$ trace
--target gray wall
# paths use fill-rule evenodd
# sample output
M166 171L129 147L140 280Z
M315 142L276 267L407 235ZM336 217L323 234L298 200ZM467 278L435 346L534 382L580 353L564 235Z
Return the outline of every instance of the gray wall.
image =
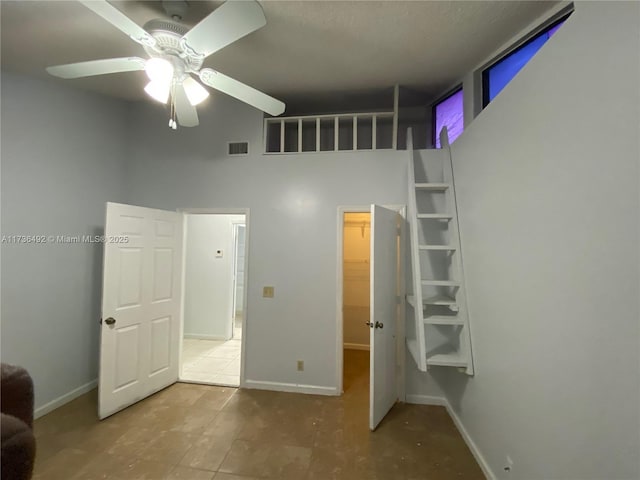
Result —
M234 268L233 255L234 246L233 223L245 222L245 215L216 215L196 214L186 216L186 228L184 310L184 337L189 338L197 338L221 340L229 340L232 335L233 272ZM222 256L215 255L218 250L222 250Z
M452 147L475 360L476 375L472 379L449 371L434 372L447 397L493 471L501 479L639 479L639 310L639 124L640 118L638 38L640 7L637 3L582 2L564 26L466 130ZM506 454L515 462L511 475L502 471Z
M168 209L195 207L250 207L251 235L249 245L246 378L251 380L301 384L323 387L327 391L336 387L337 205L406 204L406 152L359 152L261 156L262 117L260 113L234 100L220 95L201 114L201 127L168 132L163 114L148 104L137 105L130 120L138 127L138 141L132 144L130 176L135 187L131 201L136 204ZM251 155L244 157L225 157L226 140L249 140ZM275 286L275 298L261 298L262 286ZM296 372L296 359L305 360L305 372Z
M105 201L124 201L125 130L126 104L112 99L82 92L48 82L2 72L2 124L1 129L2 179L2 235L94 235L103 233ZM35 380L35 404L39 407L95 379L98 372L99 328L101 290L102 244L49 244L2 244L2 285L1 296L2 336L1 361L24 365Z

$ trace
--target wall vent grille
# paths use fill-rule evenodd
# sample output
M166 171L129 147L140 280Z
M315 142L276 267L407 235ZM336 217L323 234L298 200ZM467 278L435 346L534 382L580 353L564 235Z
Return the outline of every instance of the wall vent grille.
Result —
M249 146L248 142L228 142L228 155L234 156L241 155L248 155L249 151Z

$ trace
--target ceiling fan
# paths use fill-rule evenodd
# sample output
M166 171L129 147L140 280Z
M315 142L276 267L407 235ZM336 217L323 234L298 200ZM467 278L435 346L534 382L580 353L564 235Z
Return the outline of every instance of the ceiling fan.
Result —
M150 58L130 57L105 59L48 67L47 72L52 75L67 79L131 71L145 70L150 80L144 90L154 99L170 106L169 128L176 129L178 124L190 128L199 124L196 106L208 97L209 93L192 75L196 76L206 85L238 99L273 116L281 115L285 109L284 103L257 90L210 68L201 68L205 58L235 41L263 27L266 21L262 8L256 0L228 0L191 29L173 21L163 20L151 20L141 27L105 0L77 0L82 4L142 45ZM177 2L186 8L187 2Z

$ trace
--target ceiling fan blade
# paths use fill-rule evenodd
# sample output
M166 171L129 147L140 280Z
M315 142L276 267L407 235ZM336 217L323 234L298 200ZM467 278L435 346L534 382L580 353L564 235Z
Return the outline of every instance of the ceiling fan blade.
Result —
M256 0L228 0L196 25L182 38L187 47L206 57L235 41L264 26L266 21L262 8Z
M126 57L122 58L104 59L47 67L46 69L49 74L62 78L68 79L91 76L131 71L144 70L146 61L138 57Z
M188 98L184 87L181 83L175 86L174 97L175 110L179 125L185 127L192 127L197 126L199 122L196 108L191 104Z
M146 45L151 47L155 45L156 41L151 35L125 15L119 10L114 7L105 0L78 0L78 1L101 17L126 34L135 41L143 45Z
M285 109L284 103L253 88L216 71L206 67L199 72L200 78L204 84L240 100L273 116L277 116L283 113Z

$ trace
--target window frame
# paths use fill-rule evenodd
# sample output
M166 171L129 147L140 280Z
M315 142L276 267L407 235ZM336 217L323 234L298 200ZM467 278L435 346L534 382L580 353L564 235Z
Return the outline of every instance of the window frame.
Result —
M436 130L436 107L456 94L461 91L463 91L463 83L459 83L458 85L449 90L435 101L431 105L432 122L431 131L432 148L436 148L436 142L438 134ZM464 92L463 94L463 123L464 121Z
M537 27L510 46L480 68L482 83L482 110L492 101L489 98L489 70L496 65L533 42L559 24L567 20L574 11L574 5L571 3Z

